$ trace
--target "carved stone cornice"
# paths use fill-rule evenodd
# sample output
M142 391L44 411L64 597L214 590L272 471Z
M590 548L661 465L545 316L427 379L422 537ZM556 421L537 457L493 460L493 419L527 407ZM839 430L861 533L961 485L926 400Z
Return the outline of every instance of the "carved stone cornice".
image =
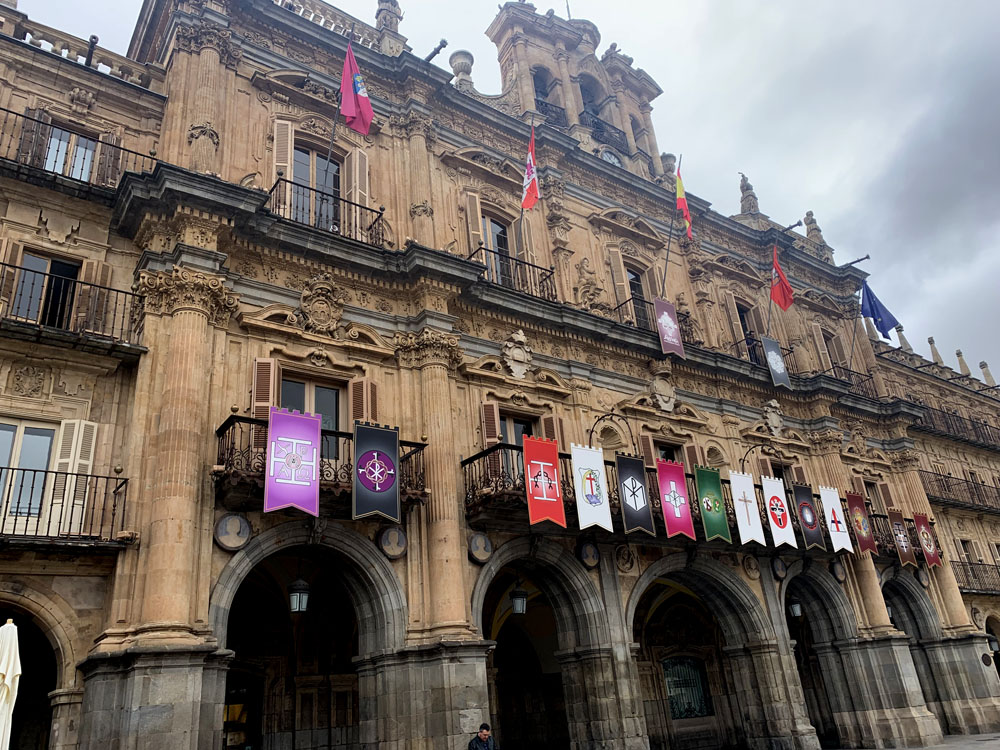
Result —
M194 311L204 314L212 325L223 328L228 326L231 315L238 309L238 296L225 286L225 280L221 277L184 268L174 267L170 272L164 271L155 272L141 271L136 287L137 293L145 296L145 310L147 314L171 315L185 311Z
M456 368L462 361L462 352L458 336L431 328L425 328L418 333L396 333L394 340L397 359L402 367L420 368L430 365L439 365L451 370Z
M916 450L908 449L894 451L888 451L887 456L891 464L896 471L908 471L918 469L920 465L919 456Z
M215 49L219 54L221 63L230 68L235 68L242 57L242 51L232 40L232 32L224 27L201 20L198 24L191 26L180 26L176 32L175 43L175 49L195 53L207 48Z
M821 454L834 453L839 454L844 442L844 436L842 431L837 429L827 429L823 430L807 432L805 437L817 454Z

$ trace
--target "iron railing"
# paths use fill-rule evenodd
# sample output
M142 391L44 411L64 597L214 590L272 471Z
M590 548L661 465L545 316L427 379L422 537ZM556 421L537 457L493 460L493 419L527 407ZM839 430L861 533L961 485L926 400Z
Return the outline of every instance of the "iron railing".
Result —
M124 529L124 522L128 480L123 478L54 471L0 467L0 492L2 496L0 520L0 538L9 537L72 541L116 541L116 535Z
M1000 567L987 563L974 563L952 560L951 564L959 587L961 591L971 593L984 593L1000 595Z
M898 558L897 541L887 514L873 512L871 504L866 502L873 537L878 547L877 557ZM903 519L910 545L917 560L925 559L923 549L912 517ZM935 542L939 555L944 556L932 522L930 523L931 531L935 538Z
M550 301L558 301L554 278L554 271L513 257L506 253L488 249L481 245L469 255L469 260L477 260L486 266L483 278L488 282L532 296Z
M271 212L285 219L381 248L385 243L384 207L374 209L345 199L336 194L323 191L279 177L269 192L268 207Z
M46 114L43 118L22 114L0 107L0 159L36 168L55 175L107 188L115 188L125 172L151 172L158 160L153 157L129 150L113 142L118 137L108 134L95 136L52 121Z
M919 472L923 486L928 497L931 501L968 508L973 510L1000 513L1000 488L956 477L949 476L921 469Z
M536 98L535 103L535 109L546 118L547 125L564 128L568 126L568 122L565 109L549 102Z
M768 368L766 354L762 341L751 332L743 339L732 344L725 352L730 355L746 360L759 367ZM780 347L787 371L791 374L796 374L792 357L793 352L790 348Z
M625 132L591 113L585 111L580 113L580 123L592 130L594 140L617 149L624 154L628 154L629 150L627 138Z
M643 330L656 332L655 313L655 306L653 302L639 297L630 297L618 305L612 312L613 316L620 322L627 325L633 325Z
M244 482L263 486L266 467L266 452L268 420L231 414L215 432L218 439L217 471L222 479L232 484ZM322 430L321 437L320 486L323 491L339 493L351 490L354 474L353 434L345 431ZM400 488L402 496L421 496L426 489L423 451L427 444L400 439Z
M139 345L141 340L144 303L144 297L128 291L120 290L26 267L0 263L0 319L12 321L16 323L58 330L115 343Z
M864 397L873 400L880 400L880 397L876 389L873 376L870 374L861 373L840 365L834 365L823 374L828 374L840 380L846 381L850 384L849 391L851 394Z
M945 435L958 439L975 443L996 449L1000 449L1000 429L991 424L982 421L966 418L958 414L951 413L925 405L918 404L924 413L913 427Z

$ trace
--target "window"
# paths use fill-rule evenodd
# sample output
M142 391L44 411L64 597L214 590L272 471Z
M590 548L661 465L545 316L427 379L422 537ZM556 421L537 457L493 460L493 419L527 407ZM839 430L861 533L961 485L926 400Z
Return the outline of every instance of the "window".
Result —
M535 430L535 420L514 415L501 414L500 421L500 434L501 442L522 446L524 436L533 437Z
M486 277L489 281L509 287L513 285L513 265L511 261L510 244L511 229L509 225L491 216L483 215L481 218L484 244L487 250L492 251L484 254L482 260L487 266Z
M754 333L756 333L750 320L750 309L742 304L737 303L737 310L740 326L744 337L749 337Z
M976 484L980 484L982 483L976 471L969 469L968 474L969 481Z
M14 271L17 279L9 316L43 325L66 328L69 324L80 265L58 259L48 258L37 253L23 252L19 264L23 270Z
M644 288L642 272L626 266L626 278L631 299L637 327L647 330L652 330L653 313L650 304L647 300Z
M328 160L325 152L321 153L303 146L295 146L293 155L292 176L292 219L296 221L332 231L339 231L337 226L340 212L341 164L332 157Z
M790 467L772 460L770 463L771 467L772 476L776 479L784 480L787 475L791 479Z
M321 426L322 430L340 430L340 406L341 388L297 380L293 378L281 378L280 403L282 408L317 414L322 417Z
M3 528L8 531L9 519L19 517L38 517L41 512L48 470L56 434L56 425L0 418L0 489L4 513Z
M965 558L968 563L974 563L978 561L973 550L971 542L968 540L960 540L961 548Z
M705 666L703 660L690 656L678 656L665 659L662 663L669 701L671 719L681 719L705 717L714 715Z
M660 443L655 443L655 450L658 459L668 461L680 462L683 460L680 446L678 446Z
M865 496L873 511L879 513L884 513L885 506L879 486L874 482L868 481L864 481Z
M97 148L97 140L53 125L50 131L44 158L44 170L55 172L78 180L89 181L93 170Z

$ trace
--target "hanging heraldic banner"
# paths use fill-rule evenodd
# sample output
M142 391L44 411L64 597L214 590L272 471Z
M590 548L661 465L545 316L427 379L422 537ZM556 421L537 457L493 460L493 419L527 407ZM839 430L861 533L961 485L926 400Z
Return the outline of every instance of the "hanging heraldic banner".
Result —
M705 534L707 542L720 537L731 545L732 541L722 493L719 470L695 466L695 473L699 502Z
M616 465L618 476L619 493L626 533L641 530L655 536L655 531L645 477L645 468L642 459L616 453Z
M890 529L894 539L900 561L904 565L908 564L917 565L912 543L901 512L889 510L888 515Z
M264 513L291 507L297 508L314 516L319 516L319 493L321 426L321 416L288 411L272 406L269 413L266 465Z
M535 524L548 520L566 528L566 521L559 475L558 445L556 441L525 436L523 440L523 455L525 475L525 486L528 504L530 524Z
M580 530L596 525L609 531L613 531L609 500L610 500L605 472L603 451L586 446L571 444L571 460L579 524Z
M820 516L817 510L813 499L811 486L801 485L793 485L793 493L800 524L803 534L806 550L815 547L826 550L825 542L820 521Z
M684 464L676 462L658 459L657 466L658 485L667 534L668 538L677 535L684 535L695 541L696 537L686 485L684 470Z
M741 542L743 544L753 541L766 546L766 541L758 508L752 475L734 472L731 471L729 476L731 493Z
M797 542L791 522L791 516L788 506L786 493L782 479L762 476L761 482L765 506L775 547L785 544L797 549Z
M853 553L853 548L848 531L848 522L844 516L843 507L839 497L838 489L820 486L820 497L833 547L833 551L844 550Z
M848 492L846 496L850 518L850 522L853 529L858 546L859 552L868 551L877 555L877 544L873 536L871 523L868 516L864 500L860 494Z
M656 298L654 302L654 307L656 322L661 348L664 354L674 353L681 357L685 357L683 342L675 307L672 303Z
M766 337L761 337L761 342L768 368L769 368L773 384L776 386L784 386L791 389L790 379L780 344L777 340Z
M941 566L942 564L935 540L930 525L927 515L915 513L913 517L917 534L924 556L926 562L929 567Z
M400 524L398 428L379 427L355 422L354 441L355 464L352 499L352 519L373 515L380 515Z

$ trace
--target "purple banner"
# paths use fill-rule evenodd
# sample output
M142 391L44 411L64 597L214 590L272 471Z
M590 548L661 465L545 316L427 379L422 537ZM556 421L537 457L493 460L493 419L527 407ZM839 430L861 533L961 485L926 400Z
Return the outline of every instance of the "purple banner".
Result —
M679 326L675 308L672 303L657 298L654 302L657 329L662 351L666 354L673 353L683 358L685 357L681 331Z
M269 418L264 511L268 512L290 507L297 508L318 517L321 446L321 417L317 415L301 414L271 406Z

